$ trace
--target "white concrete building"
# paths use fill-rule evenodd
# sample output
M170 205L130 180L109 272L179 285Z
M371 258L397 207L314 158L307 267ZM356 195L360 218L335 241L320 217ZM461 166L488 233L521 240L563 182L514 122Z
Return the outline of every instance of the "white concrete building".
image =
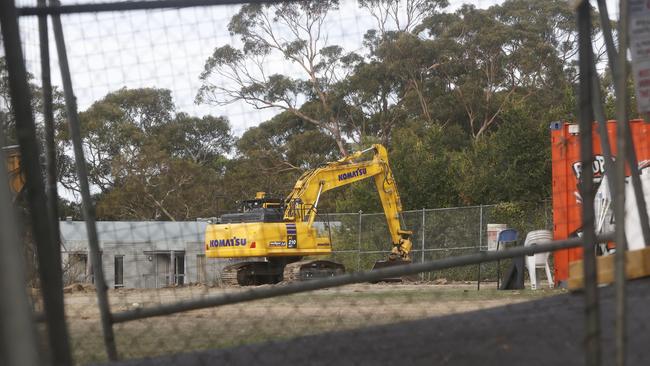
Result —
M174 285L184 285L192 283L212 283L217 281L221 268L231 262L227 260L207 259L204 253L204 234L207 222L103 222L96 222L106 282L109 288L157 288ZM93 282L93 269L90 264L86 226L84 221L62 221L60 225L62 241L62 258L64 266L64 275L66 282Z

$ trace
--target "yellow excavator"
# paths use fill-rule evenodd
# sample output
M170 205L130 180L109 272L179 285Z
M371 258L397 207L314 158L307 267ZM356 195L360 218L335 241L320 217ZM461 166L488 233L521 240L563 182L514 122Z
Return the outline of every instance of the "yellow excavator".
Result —
M307 256L329 255L332 250L330 238L320 236L314 225L321 195L327 191L373 177L382 204L392 241L391 253L386 260L376 262L374 268L410 263L411 240L412 232L404 229L401 223L402 208L394 177L389 165L387 152L384 146L376 144L370 148L356 152L339 160L306 172L299 178L290 194L283 200L268 198L264 192L258 192L255 199L241 202L240 212L222 215L215 224L208 225L206 229L205 242L206 258L239 258L252 257L261 259L241 262L225 267L221 275L222 282L226 284L246 286L305 280L314 278L334 276L346 272L342 264L326 260L302 260ZM366 158L371 152L373 158Z

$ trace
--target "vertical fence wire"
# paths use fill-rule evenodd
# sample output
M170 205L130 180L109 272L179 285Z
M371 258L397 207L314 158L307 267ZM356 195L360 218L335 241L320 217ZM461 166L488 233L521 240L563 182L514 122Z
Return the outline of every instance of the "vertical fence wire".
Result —
M358 216L358 222L357 231L358 235L357 258L357 271L361 271L361 243L362 223L362 216L363 212L359 209Z
M421 262L422 264L425 260L425 246L426 228L425 217L426 213L425 208L422 208L422 219L420 231L421 239ZM422 281L424 281L425 275L426 274L422 273L420 275Z
M481 252L482 248L482 244L483 220L483 205L479 205L479 218L478 239L478 248L477 252ZM481 263L479 263L477 267L477 291L480 290L481 274Z

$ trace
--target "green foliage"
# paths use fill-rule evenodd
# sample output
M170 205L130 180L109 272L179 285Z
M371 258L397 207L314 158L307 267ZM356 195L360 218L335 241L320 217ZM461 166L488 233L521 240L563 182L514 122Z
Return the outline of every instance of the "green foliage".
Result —
M519 234L519 241L523 242L526 234L530 231L544 229L552 230L552 209L550 201L543 201L541 205L540 202L502 202L487 210L486 221L493 223L507 224L508 228L512 228L517 230Z
M137 158L132 172L121 180L118 186L110 190L101 196L97 206L98 217L105 220L141 220L145 219L162 220L191 220L197 217L208 217L219 211L219 199L223 197L219 189L219 175L215 172L204 167L188 159L171 158L161 151L152 151Z
M551 169L549 134L546 124L532 120L522 111L511 111L504 118L504 122L496 132L476 141L467 149L456 156L454 166L456 173L456 184L463 202L469 204L484 204L513 201L527 201L538 202L550 196Z
M246 131L236 143L238 155L228 162L224 179L225 187L229 192L229 196L238 199L244 199L252 197L256 191L264 191L274 196L284 198L303 171L315 168L324 163L338 158L338 149L334 139L320 131L317 127L297 117L293 113L286 112L278 115L268 121Z
M343 78L307 78L302 81L281 75L270 75L263 85L254 83L245 90L267 101L290 100L300 93L310 96L299 108L279 115L308 123L317 128L310 132L296 132L275 119L244 134L238 146L240 153L229 169L231 175L281 195L287 191L300 172L313 167L309 159L292 157L296 151L308 150L321 133L337 142L340 151L344 135L356 150L378 141L389 147L392 165L405 209L516 201L539 201L550 196L550 154L547 128L549 120L572 119L575 108L575 69L572 63L577 49L574 15L559 1L534 4L519 0L510 0L486 9L464 6L453 13L439 13L445 2L414 2L414 22L400 27L387 10L402 7L399 1L361 2L360 6L369 10L378 23L364 35L365 56L346 54L340 45L322 45L313 49L318 59L314 64L316 73L338 66L351 71ZM239 52L226 46L214 50L220 61L227 59L231 70L242 62L241 58L280 50L286 59L298 64L307 57L308 37L291 39L280 45L270 45L261 30L278 31L295 26L295 19L316 20L338 5L330 2L311 10L309 2L299 6L248 6L232 19L230 31L242 37L245 46ZM373 182L368 181L337 191L335 206L338 212L372 212L381 210ZM341 123L335 132L315 122L334 118ZM206 64L206 75L217 70L218 62L210 58ZM317 162L323 162L336 157L317 154ZM250 188L239 193L251 195L254 190Z
M321 35L323 23L329 11L338 9L338 1L307 1L259 5L255 4L244 5L229 23L228 28L231 34L239 38L242 46L237 49L229 45L216 47L212 55L206 62L204 70L200 77L202 84L195 99L200 103L228 104L234 101L244 101L260 109L272 107L288 112L317 127L334 139L341 154L347 154L343 133L348 117L334 86L338 84L360 59L356 54L344 52L341 46L325 44L326 35ZM280 56L303 74L298 77L267 73L263 60L272 55ZM305 100L313 108L305 108L299 104Z
M353 51L327 40L327 16L340 5L337 1L314 1L243 5L227 26L237 43L216 46L206 61L196 102L223 105L242 100L260 109L277 108L282 112L237 138L224 117L209 116L197 117L177 111L170 91L156 88L124 89L113 91L81 113L83 143L101 218L171 220L215 215L217 211L233 208L235 199L249 198L258 190L283 198L304 171L376 142L386 144L405 210L487 203L540 201L550 196L550 146L547 129L549 121L574 119L575 114L577 36L573 12L560 0L541 2L509 0L482 10L466 4L452 13L441 13L448 1L402 0L359 1L376 25L365 32L362 49ZM323 211L374 212L381 210L374 183L370 180L324 195L321 207ZM61 183L69 189L78 190L60 99L57 99L57 136ZM9 137L14 123L10 112L4 59L0 58L0 122ZM269 57L281 57L297 72L286 74L267 70ZM612 87L607 74L602 76L607 115L613 117ZM34 97L34 106L38 110L39 98Z
M391 162L400 190L404 206L411 209L435 207L446 207L458 204L458 192L453 180L451 165L453 156L468 143L465 134L456 126L441 127L436 125L430 126L423 124L414 123L410 126L400 129L396 132L393 142L393 153L391 157Z
M390 162L399 190L403 207L407 209L416 209L426 207L446 207L460 204L458 191L454 181L453 157L470 143L463 132L458 126L443 127L436 125L430 125L420 122L412 122L408 126L398 129L394 132L390 154ZM359 210L366 212L377 212L382 210L374 182L370 181L354 185L345 190L343 201L337 203L337 211L342 212L355 212Z
M183 220L211 216L223 206L224 191L220 185L228 155L234 144L228 121L221 117L205 116L200 118L181 113L176 113L170 90L152 88L134 89L125 88L108 94L85 111L80 113L82 138L89 171L89 180L96 192L98 218L108 220ZM61 181L67 188L78 190L76 175L71 157L63 154L61 162L62 170ZM64 129L61 138L67 137Z

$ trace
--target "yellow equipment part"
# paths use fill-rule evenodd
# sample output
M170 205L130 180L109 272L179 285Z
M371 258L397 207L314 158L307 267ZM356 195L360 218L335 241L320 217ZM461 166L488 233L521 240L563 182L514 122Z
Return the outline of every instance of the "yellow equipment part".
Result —
M331 252L331 244L328 237L318 237L317 230L304 222L292 223L288 222L272 223L263 223L253 222L251 223L240 223L209 225L206 229L205 244L206 256L210 258L266 257L283 256L297 256L326 255Z

